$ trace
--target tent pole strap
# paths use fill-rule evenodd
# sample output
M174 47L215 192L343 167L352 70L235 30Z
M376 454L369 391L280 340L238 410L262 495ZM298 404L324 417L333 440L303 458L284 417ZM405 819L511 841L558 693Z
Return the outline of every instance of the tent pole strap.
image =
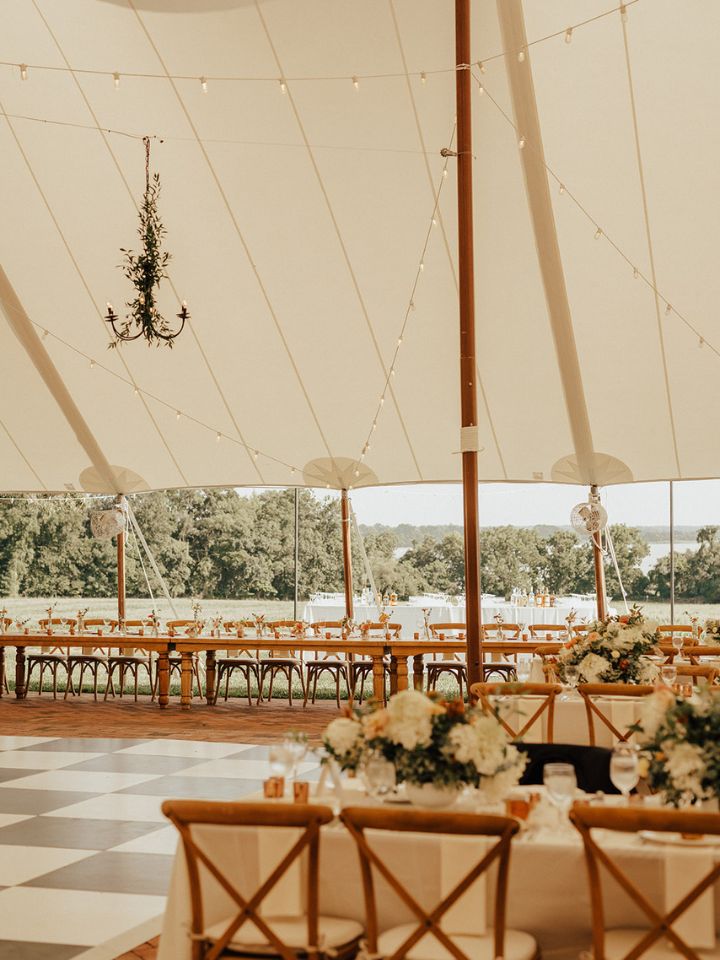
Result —
M353 596L353 582L351 548L350 509L347 489L342 489L341 494L341 516L344 584L346 616L350 619L354 619Z
M599 619L604 619L607 615L605 578L601 537L592 536L592 543L597 607L597 615ZM590 494L591 500L600 498L597 485L592 485L590 489Z
M458 219L461 427L477 429L477 410L474 271L472 117L472 101L470 61L471 21L470 0L455 0L456 76ZM466 601L467 666L469 685L482 681L482 619L481 602L477 443L463 444L462 461Z

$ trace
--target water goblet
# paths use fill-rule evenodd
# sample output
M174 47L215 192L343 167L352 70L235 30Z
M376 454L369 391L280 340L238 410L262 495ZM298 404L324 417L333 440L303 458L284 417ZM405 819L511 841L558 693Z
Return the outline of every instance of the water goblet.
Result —
M286 747L283 741L270 746L268 756L270 769L272 776L287 778L293 767L293 757L290 751Z
M681 656L684 643L684 638L682 634L675 633L672 637L672 645L678 658Z
M564 668L564 689L559 698L564 701L573 701L577 699L576 689L580 680L580 673L578 665L574 664L566 664Z
M639 760L637 750L634 745L624 742L620 742L614 747L610 763L610 778L613 784L622 794L625 804L629 804L630 791L636 787L639 780Z
M292 758L292 777L296 779L298 765L305 757L308 751L308 742L307 735L300 732L293 731L288 733L282 741L282 745Z
M558 811L563 829L569 829L567 818L569 810L574 798L577 787L577 782L575 770L572 764L564 763L549 763L544 766L543 773L543 782L551 801Z
M662 681L667 687L672 688L677 679L677 666L673 663L666 663L661 666L661 677Z
M516 666L516 672L517 678L520 683L526 683L530 680L532 667L532 661L530 657L518 656Z
M361 768L361 776L368 794L374 798L380 800L392 793L396 787L396 773L395 766L378 752L367 757Z

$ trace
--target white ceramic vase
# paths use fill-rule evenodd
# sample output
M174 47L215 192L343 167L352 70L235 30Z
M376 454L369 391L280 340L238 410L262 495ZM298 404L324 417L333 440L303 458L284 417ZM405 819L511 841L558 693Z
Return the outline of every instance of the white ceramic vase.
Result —
M405 787L407 795L412 805L426 809L443 809L454 805L463 790L461 785L454 786L442 785L432 783L416 784L406 782Z

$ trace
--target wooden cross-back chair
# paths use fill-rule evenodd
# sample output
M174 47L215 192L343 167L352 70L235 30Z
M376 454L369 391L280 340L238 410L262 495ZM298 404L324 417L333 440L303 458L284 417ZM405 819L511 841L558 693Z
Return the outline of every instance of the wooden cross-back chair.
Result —
M306 688L302 650L298 656L296 651L290 650L285 654L270 650L268 657L260 661L258 704L263 697L265 679L269 678L268 700L272 700L272 696L275 679L279 675L286 677L288 686L288 696L289 706L293 703L292 681L294 674L298 677L304 702L306 702ZM270 621L266 625L271 637L285 636L297 636L297 631L304 626L301 621L289 620Z
M663 833L720 836L720 816L715 813L690 812L661 809L608 807L600 805L574 804L569 817L582 837L588 871L592 913L593 959L601 960L611 957L615 960L636 960L655 948L655 956L681 955L690 960L698 960L709 955L692 948L672 926L704 892L716 884L720 876L720 862L714 862L708 872L692 889L664 914L649 902L646 896L618 866L607 851L607 841L598 844L591 833L594 829L633 833L646 830ZM601 867L613 878L627 895L648 918L648 928L605 928ZM663 937L667 944L658 943Z
M317 652L315 658L305 661L306 673L306 685L304 706L310 697L312 704L315 704L318 679L324 673L329 673L334 680L337 705L340 709L340 698L341 680L345 681L348 698L350 698L354 687L353 678L353 666L352 657L340 652L325 651L321 653ZM312 624L313 634L320 639L344 639L345 631L342 621L317 621Z
M478 704L485 713L496 716L501 725L513 740L520 739L542 718L543 714L547 713L547 731L541 739L548 743L554 743L554 722L555 700L563 689L560 684L546 683L498 683L486 682L474 684L471 689L471 693L478 698ZM536 709L526 721L524 714L520 718L520 722L525 721L521 727L514 729L503 715L502 711L498 711L492 701L492 696L513 697L540 697L541 701ZM532 710L532 703L526 712Z
M566 624L559 624L533 624L528 626L528 628L531 640L544 640L550 642L556 642L560 641L568 635L568 628Z
M386 960L398 960L450 955L458 960L487 956L512 960L530 960L537 956L537 945L529 934L506 929L506 907L511 840L520 827L512 818L474 814L382 809L350 806L343 809L341 819L354 839L359 855L365 904L367 953L371 957L382 957ZM477 862L441 901L430 909L423 908L389 868L368 840L365 830L441 834L459 836L496 838L496 842L485 852L479 852ZM442 918L453 905L493 864L497 864L495 886L493 930L484 936L447 934L441 925ZM416 920L379 933L374 876L375 872L381 876L390 888L415 916Z
M226 650L225 657L216 657L216 682L214 702L217 702L221 683L225 680L224 701L228 700L230 680L236 669L245 680L248 705L252 705L252 695L251 680L254 679L259 689L259 673L260 665L258 648L249 647L234 651ZM224 622L223 626L226 632L235 634L238 639L251 639L249 631L256 630L255 620L234 620Z
M331 822L335 816L328 806L279 803L244 803L170 800L162 803L162 811L179 831L185 852L191 900L191 935L193 943L193 960L209 960L229 956L274 956L292 960L302 956L314 960L327 954L340 958L354 953L363 929L356 921L319 915L319 875L320 827ZM250 896L244 896L224 870L219 867L196 840L192 828L206 825L231 827L297 828L303 831L271 873ZM307 871L305 882L306 912L300 917L272 916L261 912L263 901L289 869L307 851ZM206 869L234 903L232 915L209 927L205 925L201 868Z
M518 623L488 623L482 625L481 632L483 640L496 641L507 640L516 641L520 639L522 629L522 625Z
M705 682L709 684L714 684L718 674L718 667L710 665L700 664L691 664L682 663L677 665L677 678L679 682L684 678L689 678L695 686L699 682Z
M661 641L664 640L669 643L674 635L682 635L685 640L693 638L693 629L692 625L684 624L664 624L657 627L657 632L660 636Z
M442 659L433 659L426 662L427 674L427 688L435 691L439 677L446 673L452 676L458 684L460 700L464 699L463 689L467 686L467 666L463 658L456 653L442 655ZM429 625L430 632L433 640L466 640L466 623L441 622Z
M115 696L115 674L118 673L119 695L123 699L126 677L129 675L133 682L133 691L134 699L137 703L139 679L141 667L147 673L151 694L151 699L155 700L155 686L153 678L153 670L151 653L140 648L120 646L115 654L110 651L107 666L108 674L104 700L110 695ZM150 619L126 619L123 624L125 637L142 637L151 632L153 624Z
M653 685L645 685L625 683L599 683L597 684L580 684L577 689L585 704L589 743L592 747L596 745L595 722L596 717L609 730L618 741L623 742L627 741L632 734L631 730L620 731L594 700L599 697L628 698L637 698L647 696L653 693L655 689Z
M393 622L367 621L359 625L362 639L371 640L385 640L389 642L399 641L401 637L402 624ZM365 683L371 677L373 670L372 658L362 657L354 659L353 672L353 698L362 701L364 696ZM386 679L389 675L391 666L390 662L386 656L384 672ZM357 687L359 683L360 687L359 697L357 693Z
M9 688L7 676L4 663L4 652L2 636L0 634L0 657L3 661L0 665L0 671L2 674L2 686L0 689L0 696L2 695L3 691L9 694ZM3 632L7 631L12 625L12 618L0 618L0 624L2 624Z
M111 651L109 644L102 645L99 643L97 647L81 649L74 653L69 647L67 660L68 670L68 680L65 692L65 699L71 693L75 696L74 670L79 667L78 688L78 694L82 693L84 677L87 671L93 680L93 696L97 702L100 671L104 669L106 678L106 691L110 679L109 664ZM100 635L105 637L105 630L109 635L117 628L117 620L110 618L92 617L82 619L82 628L90 633L95 629L104 632Z
M43 649L38 652L28 654L26 662L27 682L29 689L31 675L36 666L39 670L38 696L42 694L44 672L48 670L52 678L52 689L53 699L57 699L58 681L58 675L60 668L64 669L68 675L68 662L69 648L57 646ZM53 617L40 619L38 623L41 631L47 631L55 626L67 626L69 633L74 633L77 622L74 618Z
M684 647L681 653L681 657L688 660L692 665L697 665L701 662L702 658L720 658L720 646L702 645L693 645L695 646ZM661 652L665 656L666 662L671 663L676 659L677 655L676 651L672 648L663 643L660 648Z

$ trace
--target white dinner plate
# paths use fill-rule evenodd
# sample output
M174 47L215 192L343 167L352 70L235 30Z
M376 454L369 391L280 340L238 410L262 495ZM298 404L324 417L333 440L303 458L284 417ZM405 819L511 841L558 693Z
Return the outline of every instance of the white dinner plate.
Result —
M720 846L720 836L712 835L699 835L693 839L684 837L678 833L671 833L660 831L644 830L639 832L639 836L644 840L654 843L664 845L671 845L689 847L715 847Z

